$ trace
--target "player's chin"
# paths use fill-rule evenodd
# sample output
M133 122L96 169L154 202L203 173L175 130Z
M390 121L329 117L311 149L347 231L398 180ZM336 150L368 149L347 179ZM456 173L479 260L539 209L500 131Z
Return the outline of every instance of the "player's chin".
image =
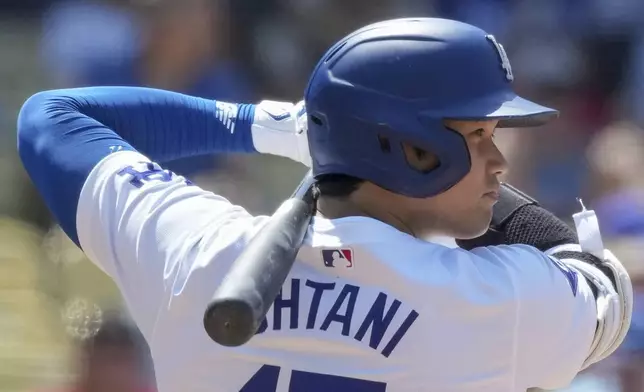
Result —
M474 214L470 215L470 218L466 225L462 226L459 235L454 237L465 240L470 239L476 238L484 234L488 229L492 219L492 211L490 208L489 211L482 211L478 214Z

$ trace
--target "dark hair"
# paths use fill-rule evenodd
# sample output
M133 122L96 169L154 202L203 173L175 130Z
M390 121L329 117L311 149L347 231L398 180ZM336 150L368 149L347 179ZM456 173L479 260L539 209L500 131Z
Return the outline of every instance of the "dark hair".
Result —
M352 176L341 174L328 174L322 176L316 180L315 189L318 195L319 196L323 196L339 198L345 198L350 196L360 185L364 180Z

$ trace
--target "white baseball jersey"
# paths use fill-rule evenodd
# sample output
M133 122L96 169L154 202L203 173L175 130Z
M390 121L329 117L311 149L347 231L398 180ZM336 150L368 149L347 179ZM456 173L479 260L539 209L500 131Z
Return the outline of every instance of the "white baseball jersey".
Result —
M585 278L532 247L520 245L479 248L470 251L419 240L369 217L315 218L294 267L256 336L246 345L235 348L222 347L211 340L203 329L203 313L219 282L253 235L264 227L269 217L253 217L240 207L156 165L137 152L123 151L110 154L93 169L82 190L77 211L78 238L88 257L116 281L131 312L150 345L160 392L316 392L320 391L397 392L439 391L446 392L514 392L533 387L556 388L567 385L581 368L591 349L597 317L595 300Z

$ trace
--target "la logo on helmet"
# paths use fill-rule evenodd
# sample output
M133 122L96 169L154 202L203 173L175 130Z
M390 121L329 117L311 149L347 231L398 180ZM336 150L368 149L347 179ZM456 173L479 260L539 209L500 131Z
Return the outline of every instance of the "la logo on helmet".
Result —
M496 49L499 55L501 61L501 65L506 75L506 79L511 82L514 80L512 69L507 55L503 46L499 43L498 43L493 35L486 35L486 38L492 42Z

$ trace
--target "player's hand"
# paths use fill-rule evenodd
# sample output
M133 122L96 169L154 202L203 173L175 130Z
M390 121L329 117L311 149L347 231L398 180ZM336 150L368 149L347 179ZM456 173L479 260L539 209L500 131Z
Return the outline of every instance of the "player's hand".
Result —
M297 103L269 101L264 100L256 106L254 122L252 126L253 143L257 152L285 157L301 163L311 168L311 160L308 143L307 132L307 121L304 100Z

